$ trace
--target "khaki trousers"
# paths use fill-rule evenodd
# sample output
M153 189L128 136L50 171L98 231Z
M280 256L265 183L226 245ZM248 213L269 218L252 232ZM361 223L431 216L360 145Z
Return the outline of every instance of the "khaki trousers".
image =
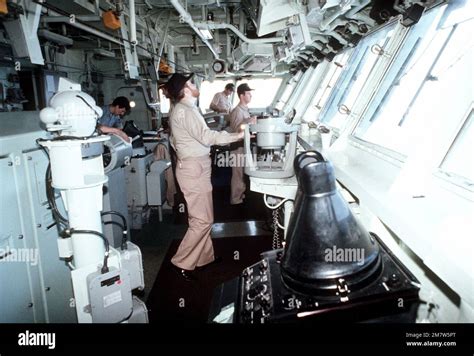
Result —
M231 190L231 195L230 204L238 204L242 203L245 196L246 186L244 180L244 150L242 146L237 149L231 152L234 157L234 161L232 167Z
M201 266L214 261L214 252L210 234L214 218L213 213L212 187L211 180L211 158L208 156L204 156L181 160L178 158L176 170L176 177L186 201L188 212L188 229L176 253L171 260L172 263L180 268L188 270L194 270L196 266Z

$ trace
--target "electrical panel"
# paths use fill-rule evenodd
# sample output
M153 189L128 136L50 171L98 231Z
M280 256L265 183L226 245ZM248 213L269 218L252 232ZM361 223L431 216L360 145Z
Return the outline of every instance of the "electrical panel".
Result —
M77 321L74 307L70 271L65 261L60 259L57 244L58 232L46 199L45 186L45 174L48 163L47 157L43 151L37 148L35 140L46 135L40 127L37 112L2 112L2 130L0 138L0 173L2 184L9 188L0 190L1 209L0 214L0 278L2 285L0 289L0 322L41 323L45 322L60 323L72 323ZM58 194L57 203L64 215L64 210Z

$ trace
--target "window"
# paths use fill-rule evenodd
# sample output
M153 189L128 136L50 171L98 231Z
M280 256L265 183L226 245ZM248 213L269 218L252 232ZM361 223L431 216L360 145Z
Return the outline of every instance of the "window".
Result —
M207 81L203 81L199 89L200 93L199 102L199 106L202 112L205 113L210 110L209 107L211 102L213 98L216 93L224 91L226 85L234 82L231 80L224 81L222 80L216 80L212 82ZM235 92L232 96L237 96Z
M281 110L284 108L298 84L303 75L303 71L299 71L296 75L289 80L286 84L282 94L281 95L278 99L276 105L275 104L276 109Z
M340 128L349 114L338 109L344 105L350 111L358 100L365 100L369 98L360 98L360 93L371 73L373 68L381 56L374 49L378 47L383 48L389 42L396 24L395 22L384 27L370 36L361 41L351 56L336 85L337 89L331 93L321 113L321 121L328 122L331 127Z
M391 37L383 38L380 35L377 42L366 47L364 55L359 63L356 71L352 77L350 86L347 88L338 104L338 107L344 106L351 110L356 102L363 87L366 83L369 76L372 70L380 56L373 51L372 49L375 44L380 43L380 47L383 48ZM348 115L339 111L330 122L331 126L340 127L342 122Z
M474 162L472 158L472 153L474 150L474 124L473 126L474 116L472 108L468 117L460 131L449 150L440 167L443 172L449 176L454 175L468 180L470 185L474 184Z
M399 67L399 71L380 103L373 112L363 119L354 132L355 136L397 152L406 155L418 144L433 144L438 131L453 132L459 123L473 99L473 86L472 79L473 47L471 27L473 23L472 19L448 28L439 28L438 24L443 11L441 9L425 19L426 25L421 22L413 30L412 37L417 36L416 42L412 39L407 41L412 47L401 49L409 52L404 63ZM435 14L439 20L433 19Z
M340 54L338 54L330 64L330 66L326 73L324 78L314 95L313 99L307 109L303 117L304 121L316 121L320 112L322 108L325 104L334 88L337 81L340 76L347 61L349 57L351 51L347 50Z
M239 85L243 83L247 83L250 88L254 89L252 92L252 99L249 105L249 109L264 109L271 105L276 94L281 84L282 80L281 78L270 78L266 79L252 79L240 81L236 83L236 90ZM233 100L233 108L239 103L239 99L236 91Z
M162 114L167 114L169 113L170 105L170 100L164 96L162 90L159 91L160 103L160 110Z

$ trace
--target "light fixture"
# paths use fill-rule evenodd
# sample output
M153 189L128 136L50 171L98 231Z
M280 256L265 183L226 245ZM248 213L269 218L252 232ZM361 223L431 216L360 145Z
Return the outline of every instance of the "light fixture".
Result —
M136 105L135 101L130 101L130 103L129 103L131 108L134 108Z
M204 38L204 39L208 40L213 39L213 36L209 29L199 29L199 30L201 34Z

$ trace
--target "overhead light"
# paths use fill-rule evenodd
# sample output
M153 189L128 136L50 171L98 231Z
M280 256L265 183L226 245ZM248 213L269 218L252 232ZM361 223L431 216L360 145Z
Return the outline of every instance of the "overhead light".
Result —
M135 101L130 101L129 105L130 105L131 108L134 108L136 105Z
M213 36L211 32L209 31L211 30L205 29L199 29L200 32L203 37L207 40L213 39Z

